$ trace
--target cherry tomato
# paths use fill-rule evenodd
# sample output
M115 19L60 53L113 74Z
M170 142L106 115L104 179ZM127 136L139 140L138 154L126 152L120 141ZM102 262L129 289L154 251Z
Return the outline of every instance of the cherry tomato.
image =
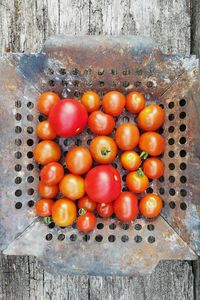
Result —
M45 183L45 184L50 186L58 184L62 179L64 176L64 171L63 167L60 163L54 162L53 162L44 166L40 172L40 175L41 181Z
M112 162L115 158L117 154L117 146L115 142L111 137L105 136L97 136L91 141L90 146L90 151L94 160L98 163L103 164L108 164Z
M124 108L125 104L125 96L121 93L117 91L110 91L103 96L102 105L104 112L113 116L119 116L122 112Z
M93 112L99 109L100 105L100 99L97 93L96 93L92 91L88 91L84 93L81 99L81 102L85 107L89 113Z
M110 134L113 130L115 126L115 122L113 117L100 111L96 111L92 113L91 113L88 119L88 126L92 132L98 135L106 135Z
M54 105L60 101L60 97L56 94L52 92L46 92L42 94L41 94L38 100L37 105L38 110L45 115L48 115L51 109Z
M126 180L127 187L133 192L136 193L141 193L145 191L148 187L149 186L149 182L148 178L143 172L140 168L138 171L131 172L127 175Z
M148 159L144 161L143 168L143 170L147 177L151 179L156 179L162 176L164 172L164 165L162 161L160 159L152 157L153 158L148 158Z
M86 211L90 211L91 212L95 210L96 208L96 202L92 201L87 195L82 198L78 200L78 207L79 209L82 208L86 210Z
M134 220L137 216L139 211L138 208L138 201L135 195L130 192L122 192L116 200L115 199L114 206L114 212L118 219L124 222L130 222Z
M77 218L76 225L78 230L85 233L89 232L94 229L94 228L96 224L96 217L90 212L86 212L82 215L81 215Z
M35 210L37 214L38 215L42 217L44 217L51 216L52 212L52 209L54 202L52 199L41 199L37 201L35 205Z
M91 169L87 174L85 180L85 186L86 192L91 199L96 202L101 203L103 202L106 203L114 201L119 195L121 191L121 180L119 172L113 167L108 165L103 165L105 166L98 166Z
M139 148L143 151L147 153L152 156L158 156L164 152L165 146L165 142L163 137L159 134L155 132L146 132L141 135L139 142Z
M51 140L55 138L56 136L56 134L50 124L48 120L47 120L45 121L44 121L38 124L36 129L37 135L40 139L45 140Z
M88 114L86 109L82 104L77 101L73 99L63 99L55 105L52 108L49 115L49 121L52 127L57 135L63 137L68 137L76 135L82 132L84 129L87 123L88 118Z
M163 204L162 203L162 199L156 194L146 194L140 201L139 207L140 211L144 217L148 218L152 218L157 217L160 213L162 209Z
M118 146L121 150L130 150L134 149L137 145L139 141L140 134L138 129L137 126L131 123L124 123L120 125L119 126L116 131L115 140Z
M124 152L123 152L120 158L121 163L123 167L127 170L132 171L134 171L138 169L141 163L141 159L139 155L134 151L126 151Z
M58 144L53 141L50 141L46 140L37 144L34 150L34 158L37 163L40 164L44 165L54 161L58 161L60 159L61 155L61 150Z
M78 146L71 149L70 149L66 156L65 161L66 159L66 165L69 170L71 173L80 175L86 173L91 168L92 164L92 157L89 150L86 147Z
M52 198L56 197L57 193L58 195L59 190L58 185L54 185L50 186L47 185L41 181L38 184L38 192L42 198Z
M65 227L73 224L73 223L76 219L77 210L74 202L70 200L65 198L61 198L55 202L52 208L52 218L55 224L61 227Z
M158 129L163 124L165 119L165 115L163 109L159 106L155 104L152 104L147 106L139 113L138 118L138 124L140 128L146 131L154 131Z
M81 176L72 174L68 174L64 176L59 185L60 191L63 195L72 200L76 200L84 196L85 192L84 180Z
M112 215L114 212L114 207L113 202L109 202L111 203L98 203L97 206L97 211L99 216L106 218L112 216Z
M140 93L136 91L133 91L129 93L126 98L126 109L135 114L137 114L142 110L144 109L146 101L143 95Z

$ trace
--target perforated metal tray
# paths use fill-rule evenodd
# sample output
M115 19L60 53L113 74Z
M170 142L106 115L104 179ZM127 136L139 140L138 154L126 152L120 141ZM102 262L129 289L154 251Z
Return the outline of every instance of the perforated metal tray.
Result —
M0 100L1 106L0 129L0 160L1 184L0 207L0 245L6 255L36 255L50 272L62 273L104 275L111 274L126 275L151 272L160 260L170 259L195 260L200 250L199 228L200 224L199 178L200 170L199 158L200 154L199 113L200 95L200 84L198 74L198 61L194 56L186 57L163 55L150 39L130 36L124 37L53 37L48 40L39 54L7 54L0 61ZM149 221L140 217L130 224L122 224L114 218L106 220L99 218L96 229L88 235L80 234L75 227L59 228L52 223L48 225L34 214L34 202L38 199L37 188L39 167L33 161L33 150L37 140L35 132L36 124L45 118L38 114L35 104L40 93L47 90L52 90L64 97L74 97L78 100L83 92L89 89L97 91L100 95L112 89L117 89L125 94L134 89L144 93L149 103L155 102L163 106L166 114L166 122L160 131L166 139L166 150L163 159L165 166L165 175L158 180L152 181L147 192L155 192L161 195L165 204L161 216L154 220ZM58 139L64 153L75 144L88 145L93 135L88 129L74 139ZM134 117L124 109L123 115L115 121L118 124L127 120L134 121ZM113 165L120 170L123 182L126 176L125 171L121 168L117 158Z

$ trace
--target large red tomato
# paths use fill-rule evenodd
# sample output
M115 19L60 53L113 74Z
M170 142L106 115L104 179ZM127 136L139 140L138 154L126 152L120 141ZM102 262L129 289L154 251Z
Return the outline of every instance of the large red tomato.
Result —
M85 181L85 186L86 192L91 199L92 200L96 202L100 203L104 202L105 203L111 202L116 199L119 195L121 191L121 180L119 172L113 167L108 165L103 165L105 166L97 166L90 170L86 176Z
M86 109L82 104L77 101L73 99L63 99L55 105L52 108L49 115L49 121L52 127L57 135L63 137L68 137L76 135L82 132L84 129L87 123L88 118L88 114Z
M140 128L146 131L154 131L158 129L163 124L165 119L165 115L163 109L159 106L155 104L152 104L147 106L139 113L138 118L138 124Z
M132 221L137 217L138 213L138 201L135 195L130 192L122 192L119 196L114 203L114 211L118 219L124 222L130 222Z

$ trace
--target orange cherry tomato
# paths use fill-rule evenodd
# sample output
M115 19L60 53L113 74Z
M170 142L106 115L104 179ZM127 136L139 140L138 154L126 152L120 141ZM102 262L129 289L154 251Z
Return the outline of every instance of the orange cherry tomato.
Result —
M103 97L102 103L103 111L113 116L119 116L122 112L124 108L125 104L125 96L121 93L117 91L111 91L107 93L103 96Z
M74 174L81 175L87 172L88 172L92 165L92 157L89 150L85 147L80 146L76 146L69 150L69 151L66 156L65 161L66 159L66 165L70 172Z
M126 180L127 187L133 192L136 193L141 193L145 191L148 187L149 186L149 182L148 178L143 172L140 168L138 171L131 172L127 175Z
M162 203L162 199L156 194L146 194L140 201L139 208L142 215L147 218L153 218L157 217L160 213L162 209L163 204Z
M114 206L113 202L109 202L111 203L98 203L97 205L97 209L98 215L104 218L106 218L112 216L112 215L114 212Z
M60 163L56 162L52 162L44 166L40 172L40 175L41 181L45 183L45 184L50 186L58 184L62 179L64 176L64 169L62 165Z
M81 102L85 107L89 113L93 112L99 109L100 105L100 99L97 93L96 93L92 91L88 91L84 93L81 99Z
M138 206L138 201L136 196L130 192L121 192L119 196L114 202L114 210L116 217L120 220L124 222L130 222L134 220L137 216L139 211Z
M58 161L60 159L61 155L61 150L58 144L53 141L50 141L46 140L37 144L34 150L34 158L37 163L40 164L44 165L54 161Z
M52 92L46 92L42 94L41 94L38 100L37 105L38 110L45 115L49 116L48 115L49 113L54 104L58 103L60 101L60 97L56 94Z
M131 123L127 123L127 122L118 126L115 136L115 140L118 146L121 150L130 150L134 149L137 145L139 141L140 134L138 129L137 126Z
M147 153L152 156L158 156L164 152L165 146L165 141L163 137L159 134L155 132L146 132L141 135L139 142L139 148L143 151Z
M134 151L126 151L124 152L123 152L120 158L121 163L123 167L127 170L132 171L134 171L138 169L141 163L141 159L139 155Z
M52 208L52 218L55 224L61 227L65 227L73 224L73 223L76 219L77 211L76 206L74 202L70 200L65 198L61 198L55 202Z
M98 163L103 164L108 164L112 162L115 158L117 154L117 146L115 142L111 137L105 136L97 136L91 141L90 146L90 151L94 160Z
M36 202L35 207L36 214L42 217L44 217L51 216L52 212L52 209L54 202L52 199L41 199Z
M152 104L147 106L139 113L138 118L138 124L140 128L146 131L154 131L161 127L164 122L165 118L164 110L159 106L155 104Z
M84 198L79 199L77 205L78 203L78 208L80 209L82 208L86 210L86 211L90 211L91 212L95 210L96 208L96 202L92 201L87 195L83 197Z
M110 115L106 114L101 111L96 111L91 113L88 119L88 126L92 132L98 135L106 135L110 134L113 130L115 126L115 122L114 118Z
M77 218L76 225L78 230L85 233L89 232L94 229L94 228L96 224L96 217L90 212L86 212L82 215L81 215Z
M60 191L63 195L72 200L76 200L83 197L85 193L84 179L81 176L72 174L68 174L64 176L59 185Z
M164 172L164 166L163 162L159 159L154 157L150 158L148 158L148 159L144 161L143 168L143 170L146 176L151 179L156 179L162 176Z
M38 192L42 198L52 198L56 197L57 193L58 195L59 190L58 185L54 185L50 186L47 185L41 181L38 184Z
M131 91L126 97L126 109L135 114L137 114L142 110L144 109L146 101L143 95L140 93L136 91Z
M47 120L45 121L44 121L38 124L36 129L37 135L40 139L45 140L51 140L55 138L56 136L56 134L50 124L48 120Z

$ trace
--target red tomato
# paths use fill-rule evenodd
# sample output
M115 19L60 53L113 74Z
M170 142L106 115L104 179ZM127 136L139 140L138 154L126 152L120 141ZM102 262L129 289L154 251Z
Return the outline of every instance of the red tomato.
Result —
M127 175L126 180L127 187L133 192L136 193L141 193L145 191L148 187L149 185L149 181L147 177L140 168L138 171L131 172Z
M96 218L91 212L87 212L82 215L81 215L77 218L76 225L78 230L85 233L89 232L94 229L94 228L96 224Z
M65 161L66 159L66 165L70 172L74 174L81 175L87 172L88 172L92 165L92 157L89 150L86 147L78 146L71 149L70 149L66 156Z
M40 164L44 165L54 161L58 161L60 159L61 155L61 150L58 144L53 141L50 141L46 140L37 144L34 150L34 158L37 163Z
M159 106L155 104L152 104L147 106L139 113L138 118L138 124L140 128L146 131L154 131L158 129L163 124L165 119L165 115L163 109Z
M100 105L100 99L97 93L96 93L92 91L88 91L84 93L81 99L81 102L85 107L89 113L93 112L99 109Z
M38 110L45 115L48 115L51 109L54 105L60 101L60 97L56 94L52 92L46 92L42 94L41 94L38 100L37 105Z
M142 110L144 109L146 101L143 95L140 93L136 91L132 91L134 92L129 93L126 98L126 109L135 114L137 114Z
M159 134L155 132L146 132L141 135L139 142L139 148L143 151L147 153L152 156L158 156L164 152L165 146L165 142L163 137Z
M139 211L138 210L138 201L135 195L130 192L122 192L116 200L115 199L114 206L114 212L118 219L124 222L130 222L134 220L137 216Z
M115 142L111 137L105 136L97 136L91 141L90 146L90 151L94 160L98 163L103 164L108 164L112 162L115 158L117 154L117 146Z
M58 185L49 186L45 184L41 181L38 184L38 192L42 198L52 198L56 197L56 195L58 194L59 188L58 190Z
M55 202L52 208L52 218L54 222L57 226L64 227L68 226L73 224L73 223L76 219L77 211L76 206L74 202L70 200L65 198L61 198Z
M50 124L48 120L47 120L45 121L44 121L38 124L36 129L37 135L40 139L45 140L51 140L55 138L56 136L56 134Z
M113 167L108 165L103 165L105 166L98 166L91 169L87 174L85 180L85 186L86 192L91 199L96 202L101 203L103 202L106 203L114 201L117 198L121 191L121 180L119 172Z
M68 137L76 135L82 132L84 129L87 123L88 118L88 114L86 109L82 104L77 101L73 99L63 99L55 105L52 108L49 115L49 121L52 127L58 136L64 137Z
M44 217L51 216L52 212L52 209L54 202L52 199L41 199L37 201L35 205L35 210L37 214L38 215L42 217Z
M148 158L148 159L144 161L143 168L143 170L147 177L151 179L156 179L162 176L164 172L164 165L162 161L160 159L152 157L153 158Z
M138 129L137 126L131 123L124 123L120 125L119 126L116 131L115 140L118 146L121 150L130 150L134 149L137 145L139 141L140 134Z
M121 163L123 167L127 170L132 171L134 171L138 169L141 163L141 159L139 155L134 151L126 151L124 152L123 152L120 158Z
M54 162L53 162L44 166L40 172L40 175L41 181L45 183L45 184L50 186L58 184L62 179L64 176L64 171L63 167L60 163Z
M90 211L91 212L95 210L96 208L96 202L92 201L87 195L83 197L84 198L79 199L77 205L78 203L78 208L80 209L82 208L86 210L86 211Z
M98 135L106 135L110 134L113 130L115 126L115 122L113 117L100 111L96 111L92 113L91 113L88 119L88 126L92 132Z
M122 112L124 108L125 104L125 96L121 93L117 91L110 91L103 96L102 105L104 112L113 116L119 116Z
M65 196L70 199L72 200L76 200L84 196L85 192L84 179L80 176L78 175L68 174L64 176L59 185L60 192Z
M156 194L148 194L144 196L140 201L139 207L140 211L144 217L148 218L152 218L157 217L160 213L162 209L162 199Z
M106 218L112 216L112 215L114 212L114 207L113 202L109 202L111 203L98 203L97 206L97 211L99 216Z

